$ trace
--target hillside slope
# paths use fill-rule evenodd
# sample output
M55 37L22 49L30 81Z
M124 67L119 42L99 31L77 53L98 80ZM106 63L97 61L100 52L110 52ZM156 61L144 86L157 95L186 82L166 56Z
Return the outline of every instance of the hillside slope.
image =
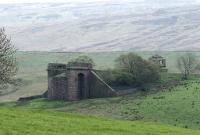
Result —
M17 103L13 102L9 103L0 103L1 106L26 108L31 109L41 109L54 110L68 112L94 115L96 116L111 117L116 119L137 120L158 122L180 127L194 129L200 129L200 104L199 100L200 90L200 80L190 81L181 86L174 87L154 93L143 92L131 95L123 96L121 97L85 100L73 102L54 101L50 101L43 99L35 100L28 102Z
M127 0L121 1L117 0L117 1L92 2L79 4L75 3L33 4L22 4L0 5L1 18L6 18L0 21L0 26L6 26L7 32L12 38L13 42L19 50L30 51L109 51L115 51L138 50L142 51L163 50L167 51L171 50L175 51L176 50L200 50L199 44L200 38L200 21L199 2L194 0L172 0L165 2L162 0L146 0L138 1Z
M153 123L139 122L120 121L118 120L105 119L93 117L75 115L56 112L34 111L23 110L15 109L4 109L0 108L0 135L7 135L5 134L14 135L28 135L26 134L33 135L67 135L65 134L75 135L120 135L124 134L129 135L147 135L151 134L156 135L186 135L190 134L195 135L199 135L200 133L199 131L195 131L163 125Z

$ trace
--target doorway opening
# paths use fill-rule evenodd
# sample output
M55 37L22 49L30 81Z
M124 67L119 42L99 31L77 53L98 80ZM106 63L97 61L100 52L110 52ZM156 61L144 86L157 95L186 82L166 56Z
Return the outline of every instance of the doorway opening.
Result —
M85 94L85 83L84 74L80 73L78 75L78 89L79 95L79 99L83 99Z

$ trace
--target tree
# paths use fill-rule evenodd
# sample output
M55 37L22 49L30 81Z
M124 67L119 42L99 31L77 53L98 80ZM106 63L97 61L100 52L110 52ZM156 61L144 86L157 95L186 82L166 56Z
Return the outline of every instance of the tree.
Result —
M196 60L196 56L194 54L190 53L185 53L187 54L178 57L177 60L177 66L181 73L182 73L183 77L183 79L189 79L187 78L191 75L190 74L195 72L198 67L198 64Z
M4 28L0 28L0 85L6 84L11 82L13 76L16 74L17 70L17 64L16 59L14 55L16 51L16 50L12 44L11 42L11 38L10 40L5 33L5 29Z
M81 55L83 56L80 56L70 61L70 62L81 63L89 63L93 65L91 66L95 66L95 64L93 60L89 57L85 55Z
M159 80L160 77L159 72L159 67L156 65L146 60L145 60L141 57L136 54L132 53L127 54L123 55L122 55L118 58L117 58L116 62L119 69L120 70L123 72L129 73L131 75L124 74L126 73L120 74L120 75L122 79L123 75L127 75L123 78L127 78L126 79L131 77L132 79L132 83L134 83L138 85L143 85L145 83L155 82L155 81Z

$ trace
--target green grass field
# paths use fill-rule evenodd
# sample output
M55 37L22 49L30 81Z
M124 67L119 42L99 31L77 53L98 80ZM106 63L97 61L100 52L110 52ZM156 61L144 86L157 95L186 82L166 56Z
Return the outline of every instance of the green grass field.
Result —
M45 99L40 99L27 102L19 102L1 103L0 106L14 108L37 109L58 111L74 113L99 116L104 117L118 119L124 119L133 121L135 120L139 120L153 122L157 122L167 124L184 128L196 129L200 129L200 83L200 79L185 81L182 85L174 87L167 89L163 89L162 91L140 92L130 95L111 98L93 99L84 100L80 101L69 102L59 101L49 101Z
M0 135L64 135L68 134L73 135L188 135L190 134L195 135L199 135L200 133L199 131L192 130L174 127L157 123L143 122L134 122L108 119L89 116L83 116L79 115L69 114L58 112L34 110L12 109L8 109L0 108Z

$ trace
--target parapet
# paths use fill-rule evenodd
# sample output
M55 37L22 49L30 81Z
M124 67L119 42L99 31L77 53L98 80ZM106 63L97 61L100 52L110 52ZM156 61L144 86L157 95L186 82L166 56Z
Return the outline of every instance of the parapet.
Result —
M81 63L73 62L69 62L67 65L67 69L92 69L92 64L90 63Z
M66 64L56 63L49 63L48 66L48 70L64 70L68 67L67 66Z
M62 74L60 73L66 72L67 69L66 66L67 68L66 64L54 63L49 63L48 66L48 70L47 68L49 78L54 77L57 75Z

